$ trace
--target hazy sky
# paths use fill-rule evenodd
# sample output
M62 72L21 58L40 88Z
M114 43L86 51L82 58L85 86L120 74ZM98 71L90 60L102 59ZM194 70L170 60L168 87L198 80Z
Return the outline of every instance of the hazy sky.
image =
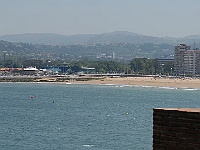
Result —
M117 31L128 31L141 34L155 36L164 36L181 37L183 36L200 34L200 0L0 0L0 35L11 34L34 33L55 33L67 35L82 34L89 34L110 32Z

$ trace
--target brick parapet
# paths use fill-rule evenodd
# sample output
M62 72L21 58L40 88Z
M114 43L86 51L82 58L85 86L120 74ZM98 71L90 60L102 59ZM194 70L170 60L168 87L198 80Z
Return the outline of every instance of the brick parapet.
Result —
M174 149L172 150L180 149L178 150L196 149L200 149L200 109L196 108L193 109L189 108L156 108L158 109L154 109L153 116L153 149L156 150L168 150Z

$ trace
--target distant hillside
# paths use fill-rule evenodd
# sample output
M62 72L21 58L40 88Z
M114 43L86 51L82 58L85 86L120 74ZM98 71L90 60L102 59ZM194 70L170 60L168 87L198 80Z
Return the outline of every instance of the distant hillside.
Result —
M99 34L87 34L69 35L71 36L48 33L30 33L24 34L6 35L0 36L0 40L2 40L12 42L19 42L36 44L55 45L76 45L81 44L79 45L97 44L101 44L120 43L141 44L146 43L152 43L157 44L166 43L175 45L181 43L185 43L190 45L194 43L195 42L197 46L200 45L200 35L197 35L189 36L181 38L163 37L164 38L148 36L124 31L117 31L115 32Z
M162 43L167 43L170 41L164 39L150 36L147 36L135 33L120 31L115 31L117 32L108 33L104 33L97 36L96 36L87 42L92 43L100 43L104 44L113 43L129 43L133 44L152 43L157 43L155 44Z
M23 42L17 43L4 41L0 41L0 56L2 60L5 53L7 58L9 57L13 59L25 58L28 59L51 59L78 60L83 58L92 59L104 59L108 60L112 59L123 60L131 60L134 58L139 58L143 57L148 58L172 58L174 53L174 45L168 44L161 44L147 43L141 44L119 43L101 44L79 45L51 45L37 44L21 43Z
M55 45L66 45L79 44L83 44L87 43L88 40L95 37L96 36L95 34L71 35L71 36L55 34L51 33L28 33L26 34L22 34L6 35L0 36L0 40L2 40L12 42L20 42L27 43L38 44Z

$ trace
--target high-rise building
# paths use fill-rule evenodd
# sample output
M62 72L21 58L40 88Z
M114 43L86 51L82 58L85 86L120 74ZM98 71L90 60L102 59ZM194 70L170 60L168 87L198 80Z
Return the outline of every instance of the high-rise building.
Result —
M116 57L115 52L113 52L112 57L114 60Z
M174 63L174 74L177 75L193 75L200 74L200 51L199 49L195 49L191 50L190 47L185 44L181 44L176 46L175 46Z

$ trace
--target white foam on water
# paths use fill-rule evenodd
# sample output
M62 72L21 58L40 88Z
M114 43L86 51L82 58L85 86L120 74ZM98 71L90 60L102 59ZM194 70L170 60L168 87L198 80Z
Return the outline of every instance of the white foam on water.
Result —
M157 86L146 86L142 85L139 87L143 87L145 88L148 87L146 88L154 87L155 88Z
M113 86L116 84L99 84L102 85Z
M178 89L175 87L158 87L161 89Z
M128 86L127 84L122 86L126 87L133 87L135 85L129 85Z
M86 144L88 145L83 145L81 146L88 147L93 147L95 145L90 145Z
M188 91L195 91L200 90L200 89L196 89L184 87L169 87L165 86L167 87L161 86L153 86L139 85L131 85L123 84L125 85L111 84L101 84L99 85L104 85L113 87L118 88L131 87L135 87L150 88L157 88L161 89L174 90L182 89Z
M188 91L196 91L200 89L193 89L187 88L183 90Z
M68 84L73 84L71 83L65 83Z

